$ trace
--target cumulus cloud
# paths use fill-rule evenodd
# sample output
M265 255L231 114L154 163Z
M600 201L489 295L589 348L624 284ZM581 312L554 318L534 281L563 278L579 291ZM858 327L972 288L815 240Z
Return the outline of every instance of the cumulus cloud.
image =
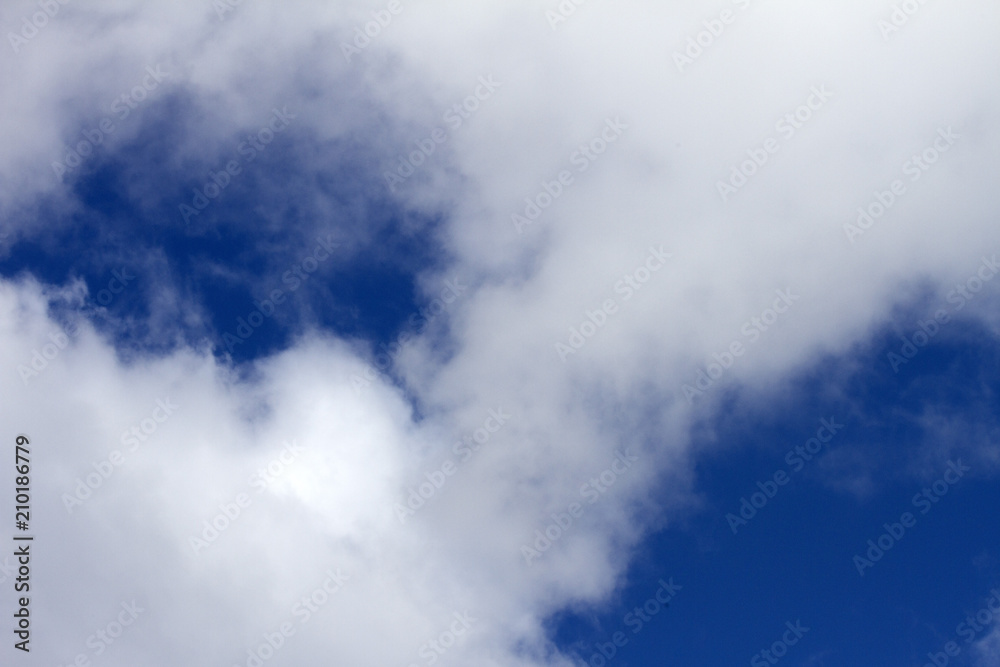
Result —
M275 664L301 664L332 656L354 665L421 664L568 665L545 632L545 619L568 604L599 602L618 586L632 550L648 529L696 505L689 429L735 387L763 399L781 393L786 379L871 338L900 303L931 318L940 306L996 335L994 284L985 277L997 251L995 162L1000 140L991 118L1000 96L992 67L1000 9L970 2L925 6L896 32L879 28L892 9L854 0L827 7L747 1L690 7L590 2L554 19L555 3L520 1L457 7L445 2L257 3L105 1L65 5L5 54L0 198L12 240L44 246L82 221L100 238L143 239L130 263L149 285L125 327L145 327L156 353L126 352L114 333L75 311L96 297L77 281L21 277L0 283L1 389L11 428L31 436L37 522L37 625L48 633L39 658L67 665L80 653L108 664L253 664L248 652L275 643ZM360 334L323 327L323 308L340 294L323 286L279 315L293 331L279 351L234 365L206 307L201 280L239 286L261 300L330 233L344 248L322 276L366 262L404 266L419 305L438 297L446 280L463 280L468 290L404 343L389 372L372 372L378 350ZM181 211L232 159L243 169L189 227ZM237 147L288 106L296 118L252 163ZM40 9L33 2L6 3L0 21L14 31ZM981 284L959 313L952 289L978 276ZM108 270L124 257L110 250L87 261ZM132 621L113 642L99 638L121 617ZM867 480L837 483L853 493L869 492ZM89 198L107 180L118 198ZM80 166L59 172L71 152L80 153ZM168 72L154 88L149 68Z

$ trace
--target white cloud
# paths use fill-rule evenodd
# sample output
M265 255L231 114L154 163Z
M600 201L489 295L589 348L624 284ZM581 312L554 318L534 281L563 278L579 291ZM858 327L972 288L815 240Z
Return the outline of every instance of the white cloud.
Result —
M1000 626L994 624L993 628L988 634L977 641L973 644L972 648L974 663L977 667L995 667L1000 664Z
M34 441L39 570L52 574L37 594L38 624L52 630L44 657L66 662L87 649L86 637L134 597L146 610L103 659L105 664L232 663L286 620L297 624L279 659L295 665L331 655L355 665L422 664L421 645L448 632L457 611L478 619L444 656L455 664L500 665L569 664L552 655L539 621L569 601L597 599L611 590L645 524L690 503L686 426L694 414L680 390L734 341L748 342L742 326L772 305L775 290L792 290L800 299L735 362L725 378L765 392L824 352L841 353L883 324L886 311L920 281L943 285L963 279L997 246L994 168L999 136L988 119L1000 100L990 67L1000 10L968 1L927 7L887 43L876 25L890 10L856 0L828 9L783 2L753 4L682 74L671 57L718 7L650 8L645 2L587 3L554 32L545 16L548 2L504 2L458 8L447 2L410 3L348 64L338 45L384 3L355 3L351 11L305 0L274 6L244 1L220 22L208 3L106 2L71 4L0 70L4 87L1 172L10 183L0 194L8 210L30 207L44 194L75 205L50 172L61 143L109 112L108 102L133 87L147 65L162 62L172 72L168 91L207 111L169 151L174 167L213 162L240 130L259 127L273 106L293 105L316 142L363 133L368 158L393 162L443 121L443 113L491 74L503 84L400 191L400 201L416 210L448 213L441 241L456 260L447 269L477 286L452 311L449 359L417 344L399 359L407 388L427 418L418 422L399 391L382 383L358 394L349 379L366 364L343 342L311 332L243 378L192 350L126 364L88 326L27 386L16 373L56 328L37 284L2 284L3 404ZM519 550L627 445L642 461L542 558L528 568ZM499 405L513 417L408 523L400 526L392 507L451 455L453 442ZM921 152L947 126L962 136L864 236L849 242L843 228ZM70 516L59 500L167 396L182 406ZM782 137L776 123L823 84L834 94L726 203L715 185L769 137ZM554 347L610 297L620 310L565 364ZM565 169L575 180L523 235L509 220ZM351 577L309 624L299 625L292 606L339 568ZM196 556L188 540L241 492L253 500L216 541ZM615 286L661 244L673 257L627 302ZM260 495L247 480L293 439L306 450ZM599 136L609 117L629 126L584 172L572 160L582 144ZM119 137L134 136L160 108L151 103ZM11 26L35 4L8 3L2 21ZM157 315L181 310L172 292L164 289ZM372 199L390 196L381 179L363 193ZM329 158L317 151L302 168L324 168ZM30 235L39 223L24 216L14 228ZM720 392L710 392L696 404L704 411ZM421 276L432 294L439 276Z

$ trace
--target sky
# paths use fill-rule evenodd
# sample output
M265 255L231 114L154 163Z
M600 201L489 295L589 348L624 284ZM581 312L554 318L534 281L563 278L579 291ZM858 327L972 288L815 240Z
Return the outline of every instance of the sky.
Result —
M1000 234L997 230L1000 139L1000 7L981 0L700 1L494 0L473 3L397 0L11 0L0 5L0 435L9 451L0 469L2 665L279 667L285 665L531 667L1000 665Z

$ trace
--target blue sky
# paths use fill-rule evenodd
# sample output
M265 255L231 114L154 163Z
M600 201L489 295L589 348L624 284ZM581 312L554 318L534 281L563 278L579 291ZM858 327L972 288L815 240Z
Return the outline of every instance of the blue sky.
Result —
M996 180L999 10L966 0L947 5L851 1L830 5L724 0L673 5L522 0L464 5L377 0L265 2L98 0L87 4L19 1L4 4L0 178L0 393L5 439L31 438L33 549L31 652L4 645L4 665L296 665L546 667L681 665L1000 665L1000 453L1000 312ZM0 557L0 609L15 613L12 564ZM13 513L14 470L0 472L1 505Z
M698 439L713 450L699 462L695 473L706 505L680 526L663 528L649 537L629 570L626 586L606 609L562 616L557 627L564 642L588 658L617 631L624 629L629 642L614 659L620 664L742 664L782 635L785 621L801 621L810 631L782 662L806 665L925 664L928 652L938 653L947 641L956 641L963 651L948 664L991 664L971 662L968 639L979 640L989 631L956 636L955 629L967 616L985 607L995 585L997 564L993 539L998 524L988 509L998 501L996 485L971 470L934 504L913 505L913 497L944 474L945 463L923 483L897 474L921 444L946 439L957 462L970 434L953 428L917 428L913 412L932 408L970 429L995 429L995 375L996 351L962 339L927 348L910 373L884 374L884 355L896 342L885 339L852 359L864 370L846 381L843 395L828 396L828 381L846 361L834 358L792 381L796 397L710 421L711 434ZM659 579L669 576L684 587L669 609L653 617L648 630L622 624L625 614L655 595ZM906 511L915 514L916 522L890 550L861 576L852 560ZM811 461L786 463L785 455L814 435L823 418L845 426ZM747 523L734 522L735 535L726 515L739 515L741 500L767 486L779 470L789 478ZM855 465L879 482L860 497L830 488Z

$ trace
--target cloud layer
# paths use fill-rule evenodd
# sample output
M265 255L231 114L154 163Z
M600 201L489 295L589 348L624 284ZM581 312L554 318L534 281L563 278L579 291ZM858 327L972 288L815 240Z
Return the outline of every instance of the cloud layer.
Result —
M61 5L29 39L36 3L5 4L0 22L18 35L4 54L0 194L10 262L18 243L54 252L55 238L96 239L68 275L11 277L0 284L0 387L10 427L33 441L40 583L34 603L43 660L69 665L79 653L103 664L252 664L273 646L273 664L308 664L324 657L355 665L420 664L569 665L545 631L546 618L569 605L600 602L618 586L633 549L649 530L696 507L690 428L738 390L761 402L783 394L788 380L885 332L896 307L916 314L913 330L942 310L996 336L996 124L996 41L1000 9L970 1L924 6L901 22L892 8L854 0L824 7L752 1L671 7L642 3L498 2L458 8L448 3L171 3L109 0ZM412 292L380 325L402 344L387 367L345 294L331 278L365 266L391 267ZM278 287L290 293L288 307L273 314L283 337L262 356L236 359L224 339ZM106 300L77 279L81 272L109 276L123 265L140 277ZM206 301L211 280L246 294L219 325ZM294 296L284 275L316 258L316 279ZM330 265L312 254L320 238L339 243Z

